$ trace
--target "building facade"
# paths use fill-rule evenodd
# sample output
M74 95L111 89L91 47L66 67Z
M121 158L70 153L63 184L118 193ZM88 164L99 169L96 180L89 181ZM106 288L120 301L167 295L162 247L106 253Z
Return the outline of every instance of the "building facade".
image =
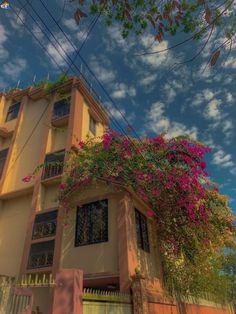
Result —
M25 275L38 276L50 275L54 278L64 270L83 270L83 287L89 289L93 288L102 291L118 291L128 293L133 287L133 313L159 313L162 308L165 314L179 312L175 302L164 297L162 289L162 276L157 231L155 225L146 217L147 205L134 193L126 187L102 182L97 182L88 187L75 191L71 200L73 207L65 224L64 212L58 201L59 186L63 177L63 161L67 157L66 152L89 136L99 138L109 124L108 116L84 82L78 78L70 78L49 94L44 86L27 88L0 95L0 252L0 276L20 278ZM67 313L61 309L55 311L55 287L44 288L39 285L33 288L34 300L33 309L39 313ZM26 179L37 169L38 170L33 180ZM221 309L216 309L214 313L227 313ZM79 313L78 308L68 313ZM211 313L206 306L204 313Z

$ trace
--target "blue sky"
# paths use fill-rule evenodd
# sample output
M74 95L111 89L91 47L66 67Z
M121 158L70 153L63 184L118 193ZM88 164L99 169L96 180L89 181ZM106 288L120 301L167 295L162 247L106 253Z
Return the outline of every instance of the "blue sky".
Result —
M115 26L108 29L104 26L103 20L99 19L80 53L113 100L111 101L79 58L75 62L77 68L70 69L69 74L78 75L80 70L100 96L102 101L111 113L112 121L125 127L126 123L123 118L127 119L140 137L147 134L152 135L166 130L169 137L184 134L188 134L212 147L212 153L206 157L208 171L212 179L219 183L221 193L229 195L231 208L236 209L236 108L235 100L236 94L235 80L236 76L236 50L234 44L230 56L226 58L228 51L227 47L221 53L219 61L214 68L204 67L208 61L212 50L222 41L221 34L214 34L201 55L192 62L181 65L177 63L191 58L200 48L202 43L192 41L175 49L152 55L138 56L141 52L165 49L183 40L190 36L185 34L179 34L175 37L168 37L160 44L154 42L151 30L139 37L131 36L126 41L121 38L119 28ZM35 76L37 81L44 79L49 75L50 80L55 78L61 73L54 61L65 71L68 67L69 58L75 57L75 47L79 48L86 35L91 19L85 19L78 27L73 19L75 4L68 3L61 19L62 2L58 0L46 4L69 38L70 43L49 16L39 1L32 1L32 5L56 38L57 42L47 30L28 4L26 8L38 23L38 25L23 9L18 19L12 10L0 10L0 89L3 90L17 85L19 80L19 87L25 87L32 84ZM22 24L20 19L22 19L41 43L44 50ZM20 3L16 0L11 2L14 9L19 11ZM48 37L41 31L40 27L45 31Z

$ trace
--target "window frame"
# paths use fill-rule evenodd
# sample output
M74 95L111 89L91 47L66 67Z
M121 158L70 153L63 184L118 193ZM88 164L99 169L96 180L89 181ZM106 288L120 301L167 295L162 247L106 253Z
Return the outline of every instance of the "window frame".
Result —
M68 97L60 99L54 102L53 107L52 116L52 120L55 120L60 119L69 115L70 114L71 102L71 96L68 96ZM63 107L63 103L66 109L69 111L65 110L65 113L61 115L56 114L56 109L57 105L59 107L61 103L62 108ZM63 113L63 110L62 111Z
M108 203L108 199L102 199L104 200L100 200L87 203L77 207L76 218L75 237L74 246L76 247L80 247L89 245L102 243L110 241L109 240L109 226L108 222L109 220L108 214L109 216L108 207L109 209ZM105 202L106 206L103 209L102 218L103 220L105 216L103 235L102 235L101 239L94 239L91 237L95 234L93 230L96 222L92 221L93 220L95 216L93 212L94 208L88 208L97 203L102 203L100 202ZM85 213L89 211L90 211L86 225L82 223L82 225L80 225L79 218L79 211L84 209ZM79 235L81 231L83 227L89 235L89 239L85 242L80 242ZM81 214L84 215L84 213Z
M97 123L97 122L90 113L89 115L89 131L94 135L96 135Z
M6 116L5 122L7 122L13 120L17 118L20 110L21 102L17 102L13 104L11 104L8 108L8 110ZM16 110L16 114L11 117L11 114ZM15 106L19 106L17 107ZM16 109L14 108L16 107Z
M60 175L62 175L64 166L65 157L65 149L62 149L57 151L49 153L45 155L44 164L42 175L42 180L46 180L52 178L54 178ZM45 176L45 174L47 171L47 166L49 170L51 166L52 167L56 167L57 165L52 165L48 164L48 165L45 163L50 162L55 162L53 161L57 162L58 161L58 167L60 166L59 163L62 163L62 168L58 173L58 174L53 175L49 175ZM63 161L58 160L50 160L50 157L48 161L47 158L47 157L52 156L59 153L63 152L64 152L64 154Z
M147 220L147 217L137 209L135 207L135 224L136 228L137 244L138 248L148 253L150 253L149 231Z
M1 180L2 176L4 169L8 154L9 148L5 148L7 149L0 150L0 178ZM3 161L4 159L3 163L2 167L1 165L2 159ZM5 156L4 154L5 152ZM4 156L1 156L2 155Z
M57 232L57 223L58 213L58 209L52 209L47 211L46 211L36 214L35 217L32 232L32 240L37 240L42 239L42 240L49 237L55 237ZM52 224L54 223L55 225L55 229L54 233L49 233L45 235L44 234L37 236L36 230L39 225L43 225L43 227L48 224ZM47 218L45 218L43 220L43 216ZM54 217L50 217L50 215L52 216Z
M53 267L54 260L55 244L55 239L51 240L38 242L32 243L31 244L28 259L27 266L27 270L35 270L45 268ZM43 265L41 265L34 267L30 266L32 257L33 256L40 256L38 257L39 259L41 254L42 257L44 253L47 260L50 253L52 257L52 263L48 264L48 266L45 262ZM36 248L39 247L41 244L43 249L43 246L47 246L47 243L49 247L50 245L48 244L52 244L52 248L50 248L50 249L46 247L45 250L41 249L42 250L36 250L38 251L37 253L32 252L35 250L36 251L35 247Z

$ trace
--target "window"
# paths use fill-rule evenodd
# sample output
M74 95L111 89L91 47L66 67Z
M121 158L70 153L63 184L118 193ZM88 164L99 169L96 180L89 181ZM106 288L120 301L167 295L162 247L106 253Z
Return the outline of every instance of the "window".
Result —
M148 231L147 220L146 216L145 216L136 209L135 210L136 229L137 234L137 238L138 248L140 248L147 252L150 252L149 242L148 235Z
M80 246L108 241L108 200L101 200L103 201L98 201L87 204L77 208L76 230L75 241L75 246Z
M68 115L70 111L70 97L68 97L60 100L54 103L53 112L53 119L57 119L64 116Z
M14 104L10 106L9 106L6 118L6 122L17 118L20 107L20 102L15 104Z
M52 211L36 215L34 224L33 231L32 239L37 239L46 237L55 236L56 232L57 220L57 210L53 210L55 211Z
M8 149L8 148L1 151L0 152L0 178L1 178L3 171L6 159L7 157Z
M44 169L42 178L45 179L56 176L62 174L63 170L64 159L65 151L63 150L50 154L46 155Z
M38 268L49 267L53 265L53 261L54 247L55 242L56 241L53 240L44 242L37 243L33 243L31 246L28 263L28 269L34 269Z
M96 122L94 118L90 115L89 125L89 129L95 136L96 134Z

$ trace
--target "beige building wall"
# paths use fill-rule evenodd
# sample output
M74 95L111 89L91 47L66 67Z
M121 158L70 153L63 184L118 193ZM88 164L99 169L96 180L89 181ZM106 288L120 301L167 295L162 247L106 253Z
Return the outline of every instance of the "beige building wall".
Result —
M47 104L47 100L32 101L30 100L24 104L19 127L7 171L7 174L9 174L4 182L3 193L21 189L26 188L26 184L22 182L22 178L27 175L32 173L37 166L38 165L41 148L46 121L46 113L43 117L40 123L35 127ZM30 138L26 146L25 144L26 140L30 137ZM27 188L34 183L32 182L31 184L27 184ZM14 118L13 122L17 121ZM20 153L20 157L18 158L19 153ZM32 133L33 129L35 131ZM24 150L21 149L24 147Z
M29 214L30 214L31 201L32 195L27 195L16 198L3 201L2 202L0 210L0 275L5 275L14 276L19 273L20 265L22 256Z
M89 126L90 115L89 110L89 106L84 100L83 107L83 119L82 124L83 122L82 133L82 139L85 140L86 140L87 136L92 137L94 137L94 135L91 131L90 133ZM104 128L103 124L97 121L96 126L96 137L102 136L103 132L104 134Z
M118 273L118 257L117 234L117 212L119 209L115 196L110 195L109 197L104 196L108 193L112 193L109 187L92 186L91 188L85 189L74 195L73 199L78 199L74 203L73 209L71 210L68 222L68 226L64 228L62 246L60 268L76 268L83 269L84 274L101 273L103 272ZM108 198L108 242L105 242L78 247L74 246L75 239L76 211L77 211L76 204L81 205L101 199L105 199Z
M147 252L141 249L138 249L138 258L140 270L142 274L146 277L156 277L160 278L161 276L160 269L160 255L158 251L157 236L157 231L155 227L155 223L151 223L153 222L147 218L148 232L150 251L151 252ZM147 208L144 208L144 207L141 203L136 200L133 201L134 209L135 211L135 208L146 216L146 214Z

